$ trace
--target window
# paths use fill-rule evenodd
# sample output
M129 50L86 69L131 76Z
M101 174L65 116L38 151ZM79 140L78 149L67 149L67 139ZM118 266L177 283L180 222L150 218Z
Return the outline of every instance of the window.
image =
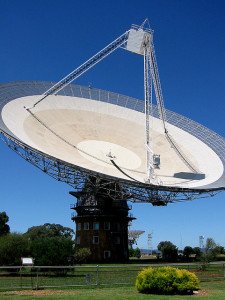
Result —
M77 223L77 230L80 231L81 229L81 223Z
M93 225L93 230L99 230L99 222L94 222Z
M99 236L93 236L93 244L99 244Z
M107 259L111 257L111 252L109 250L105 250L107 251L104 251L104 259Z
M80 236L76 236L76 244L80 244Z
M89 222L84 222L84 230L89 230Z
M110 230L110 222L104 222L104 230Z

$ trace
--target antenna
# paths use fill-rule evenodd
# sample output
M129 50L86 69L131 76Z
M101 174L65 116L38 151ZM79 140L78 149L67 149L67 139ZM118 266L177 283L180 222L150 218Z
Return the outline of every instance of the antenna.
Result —
M153 248L152 245L153 232L149 233L148 234L148 246L149 254L152 255Z
M212 196L225 189L225 142L224 138L203 126L171 111L165 109L153 41L153 29L147 28L148 18L140 26L134 25L128 30L57 83L28 81L1 85L0 90L0 133L3 140L8 146L26 160L57 180L69 184L76 190L82 190L84 183L95 177L94 182L100 182L104 187L98 187L108 195L139 203L144 202L151 203L156 206L161 206L177 201L183 201ZM109 55L120 47L126 50L143 56L144 64L144 96L142 100L98 89L71 84L76 79ZM114 183L116 187L119 181L124 189L112 189ZM156 101L155 106L152 102L153 90Z
M122 257L127 258L127 240L128 222L134 219L128 212L129 208L126 201L150 203L155 206L163 206L176 201L189 201L197 198L210 197L225 189L225 139L207 128L185 117L165 109L153 41L153 32L147 19L139 26L134 25L128 30L57 83L28 81L24 82L16 82L0 85L0 136L7 146L33 165L57 180L68 184L74 188L78 206L74 207L78 215L73 217L75 221L89 214L96 223L96 218L101 222L105 212L106 217L105 224L112 247L106 251L101 251L105 259L119 259L113 252L116 245L125 240L124 247L120 247ZM119 48L143 56L143 84L144 96L142 100L104 90L71 84L71 83ZM138 238L144 231L134 231L130 236L130 244L136 243ZM152 231L148 236L148 248L152 253ZM112 219L118 220L118 209L121 213L121 224L116 224ZM200 247L204 248L204 238L202 235L199 241ZM85 238L79 241L89 241L86 231L83 227ZM113 240L111 232L119 234ZM152 101L155 96L155 105ZM94 247L92 253L96 254Z
M204 248L204 236L202 235L200 236L199 237L199 246L202 251Z
M129 230L128 233L128 243L131 249L132 249L133 245L138 243L137 242L137 241L139 238L145 231L141 230Z

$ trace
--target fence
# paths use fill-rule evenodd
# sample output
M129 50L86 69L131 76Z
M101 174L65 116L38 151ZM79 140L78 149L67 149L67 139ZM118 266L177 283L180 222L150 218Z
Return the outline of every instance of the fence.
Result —
M81 286L85 287L89 286L116 285L134 285L135 279L139 271L145 267L150 267L161 266L159 265L119 265L109 266L105 265L105 266L56 266L52 267L46 266L20 267L22 266L14 267L0 267L0 290L31 289L53 288L58 287L62 288L65 287L75 287ZM219 280L224 279L225 273L225 264L212 264L205 266L197 264L183 264L181 265L174 265L178 268L184 268L196 273L200 281Z

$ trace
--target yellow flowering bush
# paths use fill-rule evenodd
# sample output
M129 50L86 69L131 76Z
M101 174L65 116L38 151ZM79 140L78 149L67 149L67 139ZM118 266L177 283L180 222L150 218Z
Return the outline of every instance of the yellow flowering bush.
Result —
M138 276L137 276L135 285L136 285L138 291L142 293L151 294L192 294L194 290L199 290L199 281L196 275L193 273L184 269L179 269L172 267L158 267L156 268L146 268L139 272Z

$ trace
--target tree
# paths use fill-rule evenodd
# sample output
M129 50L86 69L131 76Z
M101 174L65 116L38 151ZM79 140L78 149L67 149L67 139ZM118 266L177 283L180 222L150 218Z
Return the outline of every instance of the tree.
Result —
M215 258L216 258L218 254L220 254L221 249L219 245L217 244L216 243L213 238L207 238L206 241L205 249L204 258L205 261L209 262L213 260L215 260Z
M207 238L206 241L205 248L201 255L200 260L200 266L201 270L206 270L209 264L209 262L215 260L219 253L221 249L219 245L217 245L213 238Z
M55 224L45 223L44 225L36 226L34 226L28 229L28 230L25 234L31 239L29 240L33 240L41 238L48 238L59 237L63 237L67 238L72 239L75 231L68 227L65 227L59 224Z
M195 254L195 259L197 259L197 260L201 258L202 254L202 252L200 248L201 247L194 247L193 250L193 254Z
M135 257L140 258L141 256L141 252L139 248L138 247L134 249L133 248L129 249L129 257Z
M35 264L38 265L54 266L55 265L68 265L69 263L69 259L73 254L73 247L74 243L73 242L70 238L63 237L59 237L55 236L57 237L50 237L38 238L30 241L30 253L33 258L35 258Z
M8 224L6 224L9 220L9 218L6 213L5 210L4 212L0 212L0 236L4 235L10 232L10 228Z
M35 258L35 265L68 265L70 259L73 255L74 251L73 249L74 243L72 239L74 234L74 232L71 228L63 226L59 224L53 224L48 223L38 226L34 226L28 229L28 230L24 235L29 239L30 243L30 255Z
M0 265L21 265L21 257L25 257L29 255L29 242L27 238L24 235L16 233L9 233L9 234L1 236L0 239Z
M212 250L218 254L225 254L225 250L223 246L218 245Z
M207 254L211 253L217 246L217 245L213 238L207 238L206 240L205 251Z
M192 247L188 246L186 246L183 251L184 258L188 260L190 259L190 255L194 254L194 251Z
M178 250L176 246L172 243L169 241L162 241L157 245L158 250L162 252L162 256L163 260L168 261L176 261L178 256Z

